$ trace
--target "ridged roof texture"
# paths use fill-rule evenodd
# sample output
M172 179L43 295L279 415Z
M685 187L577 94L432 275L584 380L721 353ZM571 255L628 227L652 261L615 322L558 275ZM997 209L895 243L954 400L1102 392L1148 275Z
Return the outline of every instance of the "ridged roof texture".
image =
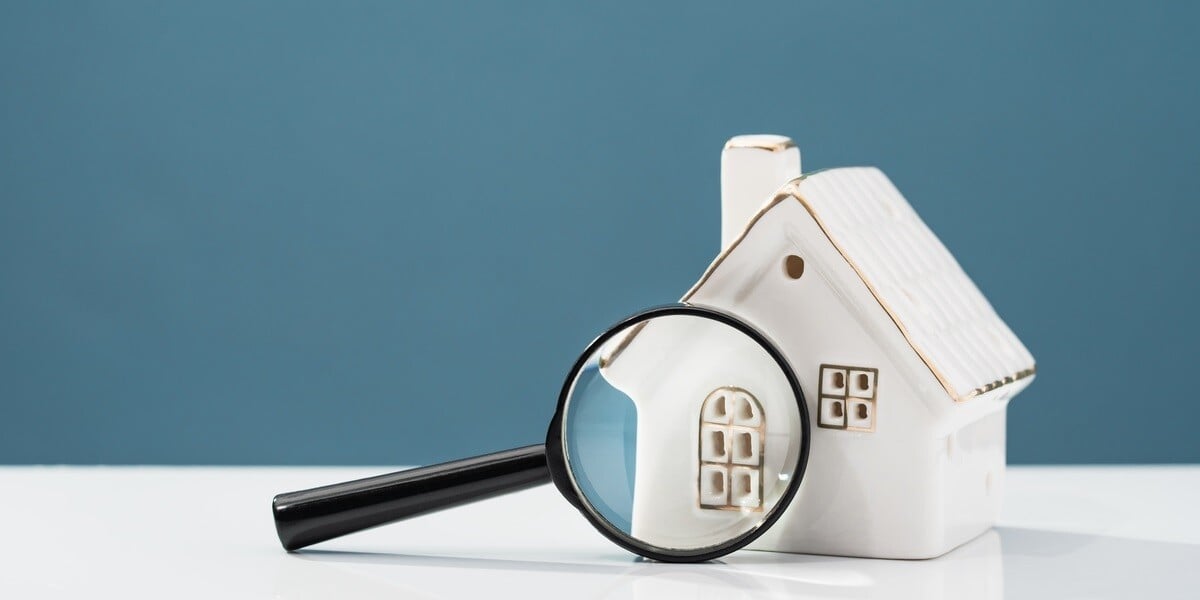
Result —
M954 400L964 400L1034 374L1034 358L1004 322L940 240L931 231L885 175L874 167L839 168L808 175L793 185L796 193L851 267L855 269L906 338Z

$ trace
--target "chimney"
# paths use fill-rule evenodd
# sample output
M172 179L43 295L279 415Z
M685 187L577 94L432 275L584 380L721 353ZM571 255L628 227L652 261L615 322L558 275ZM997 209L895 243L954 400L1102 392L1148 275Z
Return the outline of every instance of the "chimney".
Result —
M780 187L801 175L800 151L789 137L776 135L741 135L730 139L725 145L721 160L721 248L726 248L739 236L749 221Z

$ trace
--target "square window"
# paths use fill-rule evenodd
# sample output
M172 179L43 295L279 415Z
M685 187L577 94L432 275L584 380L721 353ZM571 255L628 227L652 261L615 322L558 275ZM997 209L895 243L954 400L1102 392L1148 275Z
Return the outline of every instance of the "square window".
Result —
M730 452L733 463L743 465L758 466L761 460L760 456L761 442L760 432L755 429L744 429L735 427L730 432Z
M728 463L729 447L729 428L717 425L704 424L701 428L700 439L700 457L702 462Z
M873 370L867 370L851 369L849 373L847 384L849 396L861 398L874 398L875 392L876 372Z
M847 428L859 431L873 431L875 420L875 403L872 401L852 398L847 401Z
M842 429L846 427L846 400L841 398L834 398L822 397L820 403L818 424L822 427Z
M838 368L822 365L821 370L821 387L819 392L821 396L846 396L848 380L848 372L846 369Z
M758 507L762 504L761 493L761 479L758 469L743 467L735 467L730 474L729 479L730 505L743 508L753 508Z
M701 466L700 472L699 491L701 506L716 507L726 507L729 503L729 473L726 467L719 465L706 465Z

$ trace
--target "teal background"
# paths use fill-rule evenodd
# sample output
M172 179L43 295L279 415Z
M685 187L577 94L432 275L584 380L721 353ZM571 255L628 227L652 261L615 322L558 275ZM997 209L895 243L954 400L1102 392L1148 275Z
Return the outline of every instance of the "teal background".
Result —
M1012 462L1186 462L1200 460L1200 403L1195 400L1197 260L1200 13L1192 3L1015 3L983 7L954 4L562 3L0 2L0 463L421 463L540 441L564 372L591 337L627 312L680 297L719 249L718 158L724 139L738 133L779 132L800 142L807 170L868 163L885 169L1038 358L1039 380L1009 408L1009 455Z

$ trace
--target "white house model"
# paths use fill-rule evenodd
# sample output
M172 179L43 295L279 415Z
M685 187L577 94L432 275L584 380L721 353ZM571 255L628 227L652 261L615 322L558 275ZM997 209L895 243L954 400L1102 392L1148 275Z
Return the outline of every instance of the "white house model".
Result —
M731 312L764 331L784 353L800 381L813 422L810 460L801 490L778 522L750 547L778 551L890 558L936 557L981 534L995 523L1000 508L1005 470L1005 411L1008 401L1033 381L1035 361L947 250L883 173L873 168L838 168L801 176L799 150L781 136L742 136L729 141L722 156L723 250L682 300ZM698 504L730 504L700 482ZM697 473L720 468L697 455ZM703 416L702 398L695 410Z

